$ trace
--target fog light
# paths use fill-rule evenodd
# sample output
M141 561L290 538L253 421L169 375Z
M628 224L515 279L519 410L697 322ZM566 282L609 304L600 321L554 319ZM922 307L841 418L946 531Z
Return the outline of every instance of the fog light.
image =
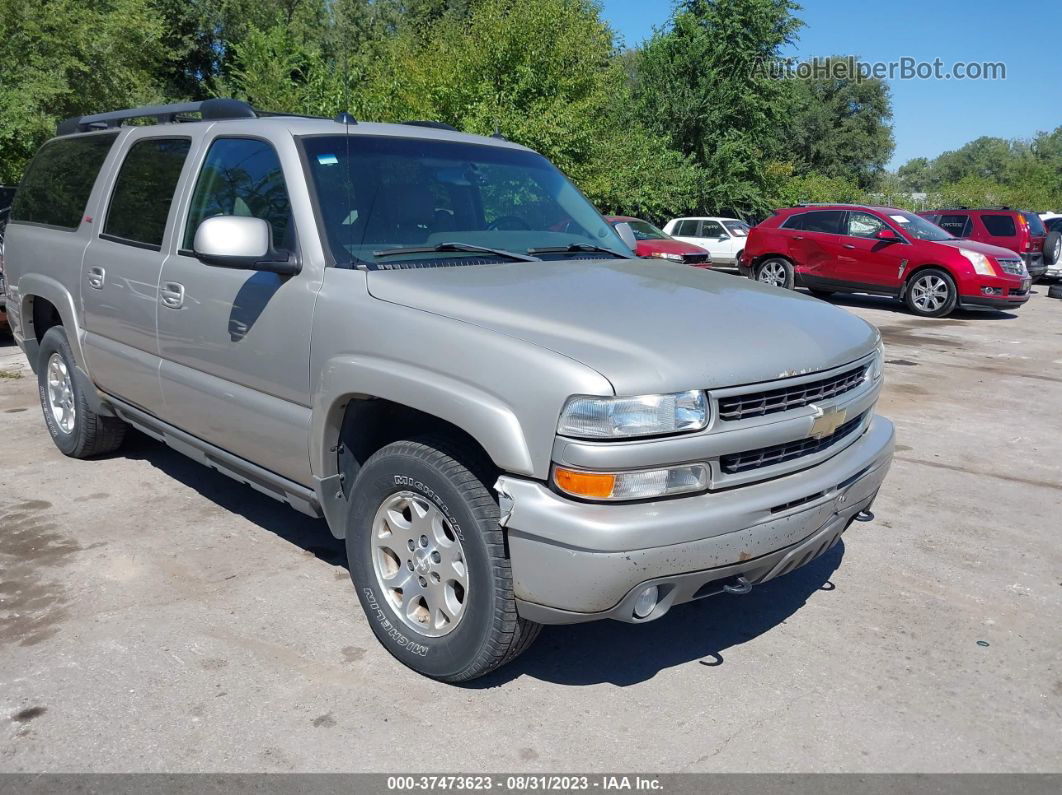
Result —
M638 596L634 605L634 615L639 618L646 618L655 608L658 600L659 592L657 585L651 585L644 589Z
M1003 291L1002 288L988 287L982 287L982 293L985 295L1002 295Z

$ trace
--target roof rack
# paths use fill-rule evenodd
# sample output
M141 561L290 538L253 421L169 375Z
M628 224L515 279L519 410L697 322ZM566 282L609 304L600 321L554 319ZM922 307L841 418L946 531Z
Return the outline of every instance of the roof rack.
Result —
M201 101L150 106L68 118L61 121L57 124L57 135L61 136L101 129L108 129L120 126L122 122L130 119L155 117L157 123L169 123L180 121L180 115L198 113L203 120L214 120L248 118L257 118L260 114L248 104L239 100L216 98Z
M412 126L416 126L428 128L444 130L456 132L461 132L457 128L449 124L437 121L429 120L411 120L401 122L401 124Z
M800 207L838 206L855 207L868 209L872 206L859 203L845 202L798 202L793 206Z

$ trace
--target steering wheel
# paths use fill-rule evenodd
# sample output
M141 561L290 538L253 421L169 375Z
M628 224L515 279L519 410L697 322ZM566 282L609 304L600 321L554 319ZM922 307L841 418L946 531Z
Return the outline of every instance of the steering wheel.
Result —
M512 215L508 215L498 217L488 224L486 228L489 231L495 231L503 228L503 225L512 224L512 226L505 227L511 230L531 230L530 225L522 218Z

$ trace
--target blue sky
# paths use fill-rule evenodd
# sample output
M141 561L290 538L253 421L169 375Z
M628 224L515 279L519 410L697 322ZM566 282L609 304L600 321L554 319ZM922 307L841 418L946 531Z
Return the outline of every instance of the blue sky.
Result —
M949 0L945 2L894 0L882 3L854 3L841 0L804 0L799 16L805 23L795 47L784 54L804 58L852 53L868 61L897 61L905 55L928 63L939 57L948 71L955 62L1005 62L1006 80L889 80L893 109L893 122L896 147L890 169L918 156L933 157L983 135L1023 139L1062 125L1062 0L1022 0L1013 4L992 0ZM673 6L672 0L603 0L603 16L630 47L650 36L653 27L666 25Z

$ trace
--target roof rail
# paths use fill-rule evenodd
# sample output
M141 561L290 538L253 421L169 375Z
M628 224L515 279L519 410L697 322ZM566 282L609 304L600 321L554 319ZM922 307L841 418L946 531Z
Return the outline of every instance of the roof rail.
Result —
M183 114L200 113L202 120L215 120L249 118L257 118L259 114L248 104L239 100L218 98L201 101L150 106L68 118L58 122L56 135L61 136L101 129L108 129L120 126L122 122L130 119L155 117L157 123L169 123L180 121L179 116Z
M798 202L793 206L800 207L836 206L858 207L866 209L870 208L870 205L851 202Z
M427 120L411 120L401 122L401 124L457 132L461 132L457 128L449 124L437 121Z

